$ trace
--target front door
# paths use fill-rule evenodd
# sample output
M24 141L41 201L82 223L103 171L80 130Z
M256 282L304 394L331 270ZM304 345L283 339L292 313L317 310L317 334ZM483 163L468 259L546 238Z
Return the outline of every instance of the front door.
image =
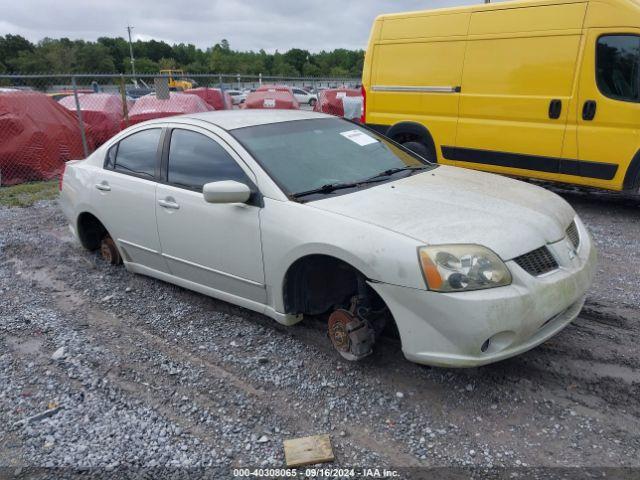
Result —
M592 186L606 188L621 189L628 166L638 151L640 127L640 29L624 29L613 31L609 29L590 29L587 34L583 66L581 73L577 116L578 154L579 158L578 167L580 176L587 178Z
M169 147L164 157L163 183L158 185L156 196L157 225L162 247L162 254L168 263L171 273L176 276L216 290L266 304L260 230L260 207L248 204L211 204L204 201L202 190L204 184L216 181L233 180L248 184L253 188L252 173L245 167L240 166L241 160L216 137L205 130L172 128Z

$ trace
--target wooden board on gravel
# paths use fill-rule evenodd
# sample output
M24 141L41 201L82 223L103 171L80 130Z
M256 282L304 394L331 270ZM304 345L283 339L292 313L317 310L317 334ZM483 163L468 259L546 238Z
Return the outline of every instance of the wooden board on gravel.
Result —
M329 435L325 434L294 439L284 441L284 448L286 463L288 467L295 467L334 461L334 456Z

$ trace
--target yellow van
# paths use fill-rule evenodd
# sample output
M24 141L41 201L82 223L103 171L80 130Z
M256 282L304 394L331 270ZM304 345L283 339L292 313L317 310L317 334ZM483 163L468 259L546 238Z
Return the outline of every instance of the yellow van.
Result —
M437 162L516 176L535 178L619 191L640 191L640 2L632 0L580 0L544 1L534 0L490 4L379 16L373 26L363 71L364 121L373 128Z

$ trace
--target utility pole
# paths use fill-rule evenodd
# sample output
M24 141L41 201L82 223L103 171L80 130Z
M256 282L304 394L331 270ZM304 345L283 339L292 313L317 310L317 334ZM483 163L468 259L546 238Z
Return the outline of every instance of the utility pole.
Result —
M133 51L132 39L131 34L133 27L132 27L128 25L127 27L129 44L130 54L130 60L134 82L136 82L135 61Z

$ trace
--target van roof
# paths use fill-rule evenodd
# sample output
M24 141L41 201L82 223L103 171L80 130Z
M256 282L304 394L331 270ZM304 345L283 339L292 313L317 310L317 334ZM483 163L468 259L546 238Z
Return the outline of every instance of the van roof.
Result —
M513 0L511 1L501 1L493 3L483 4L485 3L464 6L422 10L396 13L384 14L377 16L378 20L436 14L457 13L468 13L486 11L510 9L537 6L568 4L583 3L589 3L594 0ZM600 2L615 5L638 8L640 0L597 0Z

